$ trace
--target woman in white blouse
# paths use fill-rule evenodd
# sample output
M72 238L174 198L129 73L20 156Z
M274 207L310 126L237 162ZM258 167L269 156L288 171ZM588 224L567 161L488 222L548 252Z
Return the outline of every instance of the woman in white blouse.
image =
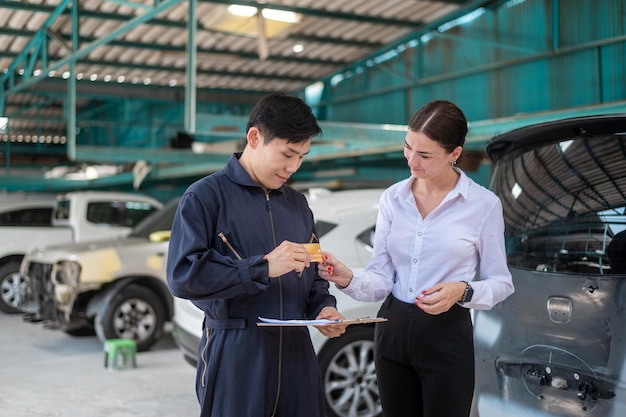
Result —
M474 359L473 330L469 309L489 309L513 293L514 289L506 261L502 207L496 195L473 181L455 165L462 152L467 132L467 121L462 111L453 103L443 100L435 100L424 105L411 119L406 136L404 153L412 176L389 187L381 196L375 234L373 257L364 270L351 270L328 252L324 252L324 262L318 264L319 274L355 299L365 301L385 300L378 315L389 318L388 322L376 324L375 341L375 359L378 383L384 416L460 417L469 415L474 389Z

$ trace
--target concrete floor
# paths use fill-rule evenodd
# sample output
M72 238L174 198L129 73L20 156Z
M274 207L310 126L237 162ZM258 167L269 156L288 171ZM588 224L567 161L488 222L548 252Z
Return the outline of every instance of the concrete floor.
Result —
M149 351L137 353L137 368L115 370L104 368L103 346L95 336L83 337L72 337L61 331L44 329L41 325L23 322L20 315L10 315L0 312L0 417L170 417L177 416L192 417L200 414L194 387L195 369L186 362L169 333Z

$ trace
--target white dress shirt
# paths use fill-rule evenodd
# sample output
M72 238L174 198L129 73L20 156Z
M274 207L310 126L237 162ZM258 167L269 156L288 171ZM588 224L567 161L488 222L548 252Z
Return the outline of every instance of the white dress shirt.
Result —
M381 195L374 239L374 253L366 268L353 270L353 278L349 285L341 290L355 299L365 301L378 301L393 293L394 297L407 303L415 303L415 297L440 282L470 281L474 291L472 301L462 304L466 308L489 309L513 293L514 289L506 258L504 239L504 226L501 201L494 193L476 183L456 167L460 177L455 187L438 206L423 219L417 207L411 189L414 178L410 177L391 186Z

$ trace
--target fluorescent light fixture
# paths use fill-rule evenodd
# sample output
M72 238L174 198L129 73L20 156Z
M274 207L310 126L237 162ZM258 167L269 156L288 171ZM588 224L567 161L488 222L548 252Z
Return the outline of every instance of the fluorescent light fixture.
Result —
M288 23L299 23L300 19L299 15L293 12L273 9L263 9L262 14L266 19L278 21Z
M298 23L300 20L300 16L296 13L289 11L278 10L269 8L262 9L262 14L266 19L289 23ZM250 17L255 16L258 12L257 7L232 4L228 7L227 11L234 15L244 17Z
M7 117L0 117L0 132L6 132L8 129L9 118Z
M257 8L252 6L246 6L233 4L229 6L227 10L232 14L239 16L246 17L251 17L256 15L257 13Z
M301 44L295 44L292 49L294 53L299 53L303 52L304 48L305 47Z
M523 191L522 187L517 183L515 183L511 191L512 195L516 200Z

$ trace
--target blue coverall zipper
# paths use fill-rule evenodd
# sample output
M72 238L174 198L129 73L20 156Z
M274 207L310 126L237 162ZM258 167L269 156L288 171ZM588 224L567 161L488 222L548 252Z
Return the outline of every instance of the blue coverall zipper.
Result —
M274 417L277 410L281 390L282 358L283 330L280 326L279 331L278 373L277 391L272 417ZM270 190L264 189L266 203L271 227L273 243L275 248L277 245L273 215L269 199ZM279 317L283 320L283 305L282 282L281 277L278 277L279 291ZM236 250L230 243L223 233L219 231L218 236L228 247L239 260L243 259ZM208 346L208 340L210 333L210 329L207 328L207 342L203 350L202 358L203 358L204 369L202 379L203 388L204 386L204 377L207 366L206 360L204 354Z
M203 364L203 369L201 381L202 381L202 386L204 389L205 385L205 378L208 365L206 358L206 352L208 347L210 334L211 329L207 327L206 329L205 327L206 337L206 342L204 347L203 348L201 356Z
M273 411L271 417L275 416L277 409L281 391L282 357L283 331L283 327L279 327L279 341L278 364L278 373L277 392ZM273 215L269 198L270 190L265 189L266 206L268 211L271 228L274 247L277 246L274 222L273 221ZM278 277L279 291L279 315L280 319L283 319L283 305L282 282L281 277Z

